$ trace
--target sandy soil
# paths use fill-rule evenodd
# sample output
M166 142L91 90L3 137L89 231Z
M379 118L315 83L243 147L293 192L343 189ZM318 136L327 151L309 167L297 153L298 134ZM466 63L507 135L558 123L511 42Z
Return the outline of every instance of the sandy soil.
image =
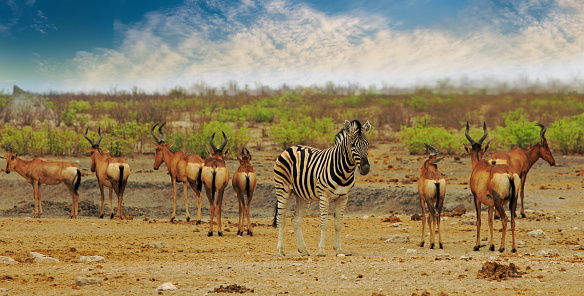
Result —
M84 171L81 193L80 218L73 220L66 219L71 205L71 199L63 186L43 186L44 213L41 219L32 219L32 187L15 173L0 175L2 190L0 204L0 255L17 260L17 264L0 263L0 295L136 295L160 293L166 295L205 295L228 285L260 295L290 294L341 295L462 295L478 294L515 295L581 295L584 285L584 251L573 248L584 243L584 207L583 190L584 159L580 156L555 155L558 167L551 167L541 159L528 174L526 190L526 206L529 218L517 220L516 238L520 246L516 254L510 253L510 232L505 253L487 251L486 247L476 252L472 251L476 237L476 226L470 224L475 218L468 182L470 159L464 156L460 161L449 155L438 167L447 177L446 211L463 204L469 213L461 217L447 217L442 222L444 249L429 249L429 234L426 230L426 247L419 248L422 222L410 219L420 208L414 180L425 157L410 156L400 146L374 141L370 150L371 174L357 177L358 185L351 194L342 236L343 249L352 252L352 256L336 257L332 248L333 229L332 224L327 237L327 257L315 257L320 234L314 203L303 225L305 240L313 256L303 258L297 251L291 224L287 219L285 245L286 257L276 257L277 230L269 226L275 201L271 182L273 163L280 151L250 149L261 182L252 205L254 236L237 237L237 204L232 189L228 189L224 203L224 237L207 237L208 223L186 222L180 188L177 209L178 222L170 223L172 188L164 166L158 171L152 171L153 155L136 155L127 159L133 169L124 202L124 215L133 216L131 220L99 219L99 191L94 177L89 172L89 158L66 158ZM478 278L479 270L493 262L507 266L515 264L517 272L495 278ZM32 251L59 259L59 263L36 263L27 256ZM107 262L80 263L80 256L103 256ZM76 277L94 278L102 283L92 285L76 285ZM193 220L196 213L194 194L189 190L189 209ZM501 221L496 221L494 238L497 248L501 238ZM409 235L409 242L386 242L393 235ZM156 288L169 281L178 289L158 292ZM488 224L483 210L482 238L488 238ZM208 201L203 199L203 220L208 219ZM544 237L530 237L528 232L543 229ZM230 171L234 172L238 164L236 160L228 160ZM393 214L402 222L389 221Z

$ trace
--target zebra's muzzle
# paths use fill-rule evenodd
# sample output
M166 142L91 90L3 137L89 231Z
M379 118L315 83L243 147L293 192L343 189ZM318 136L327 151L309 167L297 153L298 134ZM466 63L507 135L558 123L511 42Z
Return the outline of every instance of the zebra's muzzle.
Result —
M370 169L370 165L367 163L363 164L359 166L359 171L361 175L367 175L369 173Z

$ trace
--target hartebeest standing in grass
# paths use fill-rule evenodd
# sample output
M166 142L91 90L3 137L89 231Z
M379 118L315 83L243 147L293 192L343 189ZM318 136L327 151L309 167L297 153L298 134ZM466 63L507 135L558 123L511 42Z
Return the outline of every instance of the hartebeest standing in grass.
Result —
M483 149L482 144L488 134L486 124L483 125L484 134L477 143L469 136L469 126L467 121L465 135L472 147L468 148L465 144L465 150L470 154L472 163L472 171L470 179L470 186L474 199L476 210L477 219L476 223L477 227L477 239L476 244L473 250L478 251L480 247L481 207L481 203L488 207L488 219L490 231L490 250L494 252L493 235L493 209L496 209L501 217L502 227L502 237L499 252L503 252L505 247L505 239L508 220L503 207L505 204L509 203L511 220L512 242L512 252L516 252L515 233L515 213L517 202L518 192L521 186L519 174L515 172L506 164L493 164L483 159L484 154L488 148L489 144Z
M242 147L241 157L237 155L240 165L232 178L232 186L237 195L239 204L239 223L237 236L243 235L244 224L247 216L247 235L253 236L252 226L250 218L250 204L257 185L256 173L249 161L253 158L252 157L248 149Z
M40 190L41 184L52 185L63 183L67 188L71 194L72 198L72 209L69 218L75 218L78 214L78 209L79 195L78 191L81 181L81 173L79 169L68 162L54 161L46 161L36 158L30 161L23 160L18 158L18 154L13 152L13 143L9 143L5 148L6 154L5 158L7 162L5 173L9 173L14 170L28 181L33 187L35 206L32 218L40 218L42 213L41 194Z
M229 178L229 171L224 160L224 155L227 154L228 149L223 150L227 144L228 138L223 131L224 142L218 149L213 143L215 132L211 137L209 142L213 152L207 151L210 156L204 162L204 166L202 170L202 179L210 205L210 224L208 236L213 236L213 225L214 215L217 215L218 235L222 237L221 220L221 210L224 191L228 184Z
M166 136L162 130L163 126L167 123L164 123L157 129L162 138L160 138L153 132L158 124L152 127L151 133L156 141L155 145L156 149L155 162L153 168L157 171L162 163L166 163L171 179L173 188L173 210L170 221L174 221L176 214L177 190L177 182L183 182L183 199L185 206L187 223L190 220L187 197L187 184L190 184L198 200L198 208L196 222L197 225L201 223L201 214L202 200L201 191L202 187L201 182L201 172L204 162L200 156L195 154L189 154L179 151L173 153L168 149L175 143L166 144L165 140Z
M522 218L526 217L524 210L524 193L526 177L532 166L541 158L548 162L551 166L555 166L555 160L551 152L545 136L547 128L542 124L539 123L536 125L540 127L540 139L537 144L525 150L519 147L515 147L508 152L500 152L492 155L489 161L493 164L506 164L514 170L514 171L519 173L521 180L521 190L520 194L521 200L521 214Z
M430 231L430 249L433 249L435 244L435 227L437 227L439 240L439 248L443 249L440 224L440 217L442 210L445 196L446 186L445 180L441 173L438 170L437 163L444 158L437 159L437 150L429 144L424 143L430 152L430 156L422 165L418 182L418 189L422 211L422 235L420 247L424 247L425 223L426 225L425 214L425 203L428 207L429 214L427 220Z
M96 173L101 196L101 207L100 218L103 218L104 214L104 186L109 188L109 195L111 214L109 219L114 219L113 200L112 190L113 192L114 190L118 198L118 206L115 217L118 218L123 219L122 210L123 196L130 173L130 168L128 163L123 158L117 157L113 157L108 154L109 150L100 148L99 146L103 137L100 126L98 130L99 138L96 142L93 141L87 136L88 128L86 130L84 136L89 142L91 144L91 148L85 150L91 153L91 171Z

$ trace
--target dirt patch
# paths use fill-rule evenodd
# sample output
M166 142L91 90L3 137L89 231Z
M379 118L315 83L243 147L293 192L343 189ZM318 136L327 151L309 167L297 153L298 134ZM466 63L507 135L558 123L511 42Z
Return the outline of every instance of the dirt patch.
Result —
M478 272L477 277L479 279L495 280L499 281L504 280L515 277L521 277L526 272L521 272L517 266L513 263L506 265L495 262L485 262L482 267L482 269Z
M241 294L249 292L253 294L254 290L246 288L245 286L241 286L236 284L232 284L224 287L222 284L220 287L216 288L212 291L209 291L209 293L239 293Z

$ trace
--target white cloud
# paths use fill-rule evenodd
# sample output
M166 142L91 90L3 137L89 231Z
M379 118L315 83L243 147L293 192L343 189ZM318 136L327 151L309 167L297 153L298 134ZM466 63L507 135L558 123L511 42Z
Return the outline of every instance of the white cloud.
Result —
M569 79L582 74L584 67L584 4L578 0L538 1L511 1L507 7L496 7L489 1L478 1L476 6L463 12L456 28L432 28L398 31L388 26L388 20L376 15L353 14L330 16L304 5L281 0L265 2L246 0L232 8L209 2L219 13L212 14L199 8L196 3L189 3L175 9L150 13L139 23L126 25L115 24L124 40L117 48L78 53L68 64L67 89L100 89L140 87L147 90L159 90L171 88L178 85L187 86L196 81L205 81L214 87L231 81L252 85L257 82L273 86L290 85L324 85L328 80L337 84L358 83L365 86L384 83L401 87L445 78L458 79L481 79L487 77L497 77L502 80L523 77L545 79Z

